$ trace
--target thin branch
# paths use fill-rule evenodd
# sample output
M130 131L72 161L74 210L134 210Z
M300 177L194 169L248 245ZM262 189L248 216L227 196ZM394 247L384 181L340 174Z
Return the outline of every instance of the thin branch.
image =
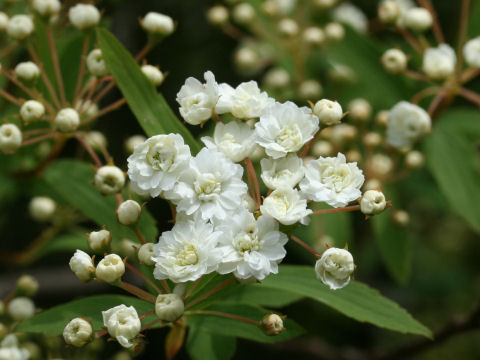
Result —
M462 87L458 90L460 95L464 97L466 99L478 106L480 106L480 95L477 93Z
M186 305L185 309L187 309L195 305L203 300L207 298L211 295L217 292L228 285L233 281L234 281L234 277L232 276L227 280L213 289L203 295L192 301Z
M290 238L298 244L304 248L310 253L316 257L318 258L322 256L321 255L311 247L307 244L297 237L293 235L290 235Z
M417 0L419 5L423 7L429 11L432 17L433 23L432 28L433 26L434 37L435 35L436 40L439 44L444 43L445 43L445 41L440 24L439 25L438 17L434 8L430 0Z
M318 137L320 133L320 130L318 130L314 136L307 144L303 150L300 154L299 157L302 158L306 156L309 152L311 148L315 142Z
M413 79L421 81L429 82L430 80L427 76L423 74L412 70L406 69L404 72L405 75Z
M92 102L96 104L105 96L108 94L108 93L115 85L116 84L114 80L112 80L93 98Z
M138 226L136 225L135 224L134 229L135 233L138 239L142 244L146 244L147 242L141 232Z
M141 60L149 53L152 48L152 45L150 41L141 49L141 50L135 57L135 59L137 62Z
M440 88L436 86L431 86L433 87L428 87L420 91L416 94L414 95L410 101L410 102L414 104L418 104L420 101L426 97L436 94L439 90Z
M252 325L257 326L259 325L259 322L254 320L249 319L244 317L232 314L225 313L217 311L205 310L200 310L196 311L191 311L186 314L199 314L212 315L229 318L232 319L241 321Z
M324 209L320 210L316 210L311 213L311 215L325 214L330 213L345 212L356 211L360 210L360 205L355 205L351 206L340 208Z
M257 206L257 208L260 206L261 202L259 186L258 181L254 167L250 158L247 157L244 161L246 166L249 177L253 183L254 187L254 192L255 196L254 198L256 202Z
M95 114L84 120L80 123L83 125L87 124L104 115L108 113L117 109L126 103L126 99L122 98L107 106L102 109Z
M140 331L142 331L146 330L159 323L161 323L164 321L160 319L157 319L153 321L143 326L142 326ZM167 324L162 324L162 326L164 326Z
M2 89L0 89L0 95L13 104L19 106L20 106L24 103L21 100L15 97L4 90Z
M76 133L75 132L74 136L85 149L89 154L95 163L95 164L99 169L103 165L101 161L92 148L85 140L80 134Z
M397 28L400 33L404 38L416 52L422 54L423 50L421 46L418 42L412 35L412 34L405 29L401 27L397 27Z
M54 68L56 78L61 100L63 106L66 106L67 104L64 85L63 83L63 79L59 62L52 31L51 27L48 25L45 27L48 40L50 50Z
M125 261L125 266L134 273L138 276L145 282L152 286L157 293L162 294L163 292L157 285L142 273L134 267L126 262Z
M85 66L88 48L89 46L89 36L85 36L85 38L83 44L81 56L81 61L79 67L76 84L74 94L73 105L75 106L79 98L80 94L81 87L85 73Z
M118 286L119 287L128 292L138 297L154 304L155 304L156 300L155 296L133 285L122 281Z
M191 296L193 292L199 284L202 278L201 276L200 278L196 280L193 284L188 290L184 297L184 301L185 301Z
M19 43L16 41L15 41L6 46L2 49L0 51L0 58L3 59L18 47Z
M463 60L463 46L466 40L468 20L469 16L470 0L462 0L460 18L459 31L457 49L458 58L457 61L457 72L462 68Z
M58 134L54 131L51 132L34 138L32 138L27 140L22 143L22 146L28 146L44 140L52 138L56 136Z

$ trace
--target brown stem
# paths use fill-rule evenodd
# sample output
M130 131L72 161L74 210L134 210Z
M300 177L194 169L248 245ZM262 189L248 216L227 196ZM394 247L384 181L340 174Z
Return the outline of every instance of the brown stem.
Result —
M311 213L311 215L325 214L329 213L346 212L355 211L360 210L360 205L355 205L351 206L340 208L324 209L320 210L316 210Z
M480 74L480 68L474 68L476 69L471 68L466 70L460 74L460 78L459 80L461 84L464 84L472 80Z
M310 253L316 257L318 258L322 256L321 255L311 247L307 244L297 237L293 235L290 235L290 238L298 244L304 248Z
M111 80L109 84L108 84L93 98L92 102L96 104L105 96L106 96L111 89L115 86L115 81L113 80Z
M48 25L45 27L48 40L50 50L56 78L61 100L63 106L66 106L67 104L64 85L63 82L63 78L61 72L61 70L57 53L54 41L51 27Z
M56 136L57 134L56 132L52 131L52 132L33 138L27 140L22 143L22 146L28 146L44 140L52 138Z
M467 33L468 18L469 16L470 0L462 0L460 18L459 31L457 49L457 57L458 55L457 63L457 72L462 68L463 60L463 46L465 42Z
M95 114L86 119L81 122L81 125L85 125L106 114L117 109L126 103L126 99L122 98L107 106Z
M228 285L233 281L234 281L234 277L232 276L224 282L208 292L203 295L192 301L186 305L185 309L187 309L195 305L208 297L216 292L217 292Z
M431 118L434 114L438 107L441 103L445 97L446 93L446 91L445 90L441 90L432 101L429 106L428 111L428 112Z
M461 96L475 104L475 105L480 106L480 95L475 92L472 91L465 88L460 88L458 91Z
M102 167L103 165L101 161L92 148L85 140L80 134L76 133L75 132L74 136L85 149L93 160L95 164L98 168Z
M17 41L15 41L6 46L1 50L0 51L0 58L3 59L11 52L16 49L19 44Z
M406 29L401 27L397 27L397 28L400 33L404 38L416 52L422 54L423 51L421 46L418 42L412 35L411 33L406 30Z
M198 310L196 311L191 311L186 315L191 314L199 314L212 315L229 318L232 319L237 320L253 325L258 326L260 322L253 320L244 317L232 314L225 313L217 311L205 310Z
M135 224L134 229L135 233L138 239L142 244L146 244L147 242L143 235L142 234L138 226L136 225Z
M133 285L122 281L118 286L124 290L138 297L154 304L155 304L156 300L156 297L149 293Z
M136 56L135 59L137 62L144 58L149 52L152 48L152 46L151 42L148 42L141 50Z
M185 301L191 296L193 292L199 284L201 281L202 277L198 278L188 290L184 297L184 301Z
M410 101L410 102L414 104L418 104L421 100L428 96L435 94L439 91L440 88L436 86L432 86L424 89L415 94Z
M306 156L309 152L311 148L315 142L318 137L320 133L320 130L318 130L314 136L307 144L303 150L300 154L299 157L302 158Z
M26 131L23 132L22 135L24 139L29 137L30 136L34 135L39 134L45 133L51 131L51 129L47 128L44 128L40 129L34 129Z
M224 33L232 38L236 40L242 40L245 38L245 34L237 28L231 24L229 23L227 24L221 28Z
M0 89L0 95L13 104L19 106L20 106L24 103L19 99L18 99L4 90L2 89Z
M438 19L436 12L430 0L417 0L419 5L423 7L429 11L432 17L433 23L432 27L436 40L439 44L444 43L445 43L445 40Z
M140 331L142 331L146 330L159 323L162 323L163 320L159 319L157 319L153 321L143 326L142 326Z
M247 157L244 161L246 166L249 177L253 183L255 192L254 191L255 196L254 198L256 202L257 206L257 208L260 206L261 202L259 186L257 177L255 171L254 167L250 158Z
M89 37L85 36L82 49L80 65L79 64L79 68L74 94L73 103L74 107L79 98L80 94L81 87L85 73L85 66L88 48L89 46Z
M416 80L429 82L430 80L427 76L421 73L407 69L404 72L405 75L412 78Z
M163 292L158 286L142 273L134 267L126 262L125 261L125 266L134 273L138 276L145 282L147 283L154 288L155 292L156 290L158 294L162 294Z

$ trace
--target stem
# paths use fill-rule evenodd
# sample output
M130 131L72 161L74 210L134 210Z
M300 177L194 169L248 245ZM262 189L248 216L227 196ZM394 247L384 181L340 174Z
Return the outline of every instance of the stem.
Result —
M57 133L53 131L51 132L43 135L37 136L39 137L29 139L23 142L22 145L22 146L26 146L34 144L43 140L49 139L56 136L57 134Z
M8 45L3 48L0 52L0 58L2 58L2 59L7 56L11 52L16 49L16 47L20 44L16 41Z
M205 310L198 310L196 311L191 311L187 313L190 314L199 314L212 315L229 318L236 320L238 320L249 324L257 326L259 325L258 321L256 321L240 316L232 314L225 313L217 311Z
M186 305L185 309L187 309L195 305L208 297L216 292L217 292L228 285L233 281L234 281L234 277L231 277L224 282L208 292L194 300Z
M421 100L428 96L432 95L438 92L440 88L436 86L432 86L424 89L415 94L410 101L410 102L414 104L418 104Z
M307 144L303 150L300 154L299 157L302 158L306 156L315 142L318 137L320 133L320 130L318 130L316 134L314 136Z
M107 106L94 115L82 121L82 125L85 125L106 114L117 109L126 103L126 99L122 98Z
M34 129L26 131L25 130L22 134L23 138L28 138L28 137L33 135L45 133L51 131L51 129L47 128L43 128L41 129Z
M144 237L141 233L141 232L138 226L136 225L135 224L134 229L135 233L138 239L142 244L146 244L147 242Z
M85 72L85 66L87 54L89 43L89 38L87 35L84 40L82 50L81 57L81 61L79 67L76 84L75 88L74 95L73 105L75 106L79 98L82 83Z
M131 265L126 262L125 261L125 266L134 273L138 276L145 282L147 283L154 288L157 293L162 294L163 292L157 285L142 273L137 269Z
M318 258L322 256L321 255L311 247L307 244L294 235L290 235L290 238L298 244L304 248L310 253L316 257Z
M121 193L116 193L115 196L116 194L117 205L119 206L123 203L123 199Z
M84 103L90 100L97 89L99 84L100 84L100 81L97 77L93 83L92 85L91 82L87 82L81 92L79 96L80 99L83 98L83 97L87 91L89 92L83 101Z
M446 92L445 90L441 90L432 101L428 109L428 113L432 118L434 114L439 105L440 105L446 94Z
M5 90L1 89L0 90L0 95L15 105L20 106L24 103L23 102L7 92Z
M108 92L115 86L115 82L114 80L110 80L112 81L102 89L96 96L92 101L93 103L97 104L104 96L108 94Z
M398 30L404 38L416 52L422 54L423 51L421 46L418 42L412 35L412 34L405 29L401 27L397 27Z
M201 276L200 278L195 281L193 285L189 288L188 292L186 293L184 297L184 301L185 301L191 296L193 292L196 288L200 282L202 278Z
M246 166L249 177L252 181L254 185L255 192L255 196L254 198L256 202L257 206L257 208L260 206L261 202L259 186L255 170L250 158L247 157L244 161Z
M117 286L128 292L138 297L154 304L155 304L156 300L155 296L131 284L122 281L121 280L120 285Z
M457 52L458 56L457 65L457 72L462 68L463 60L463 46L465 42L467 33L468 15L470 4L470 0L462 0L460 18L459 31Z
M475 92L472 91L465 88L460 88L459 90L459 94L463 96L466 99L470 101L475 104L475 105L480 106L480 95Z
M405 75L411 78L416 80L429 82L430 80L427 76L421 73L407 69L404 72Z
M436 12L433 6L432 5L430 0L417 0L419 5L424 8L428 10L431 14L433 22L432 28L433 28L434 35L436 39L436 40L439 44L444 43L445 43L445 40L438 19Z
M61 101L63 106L66 106L67 104L65 93L65 90L58 57L54 42L53 35L51 28L48 24L46 27L45 27L49 45L52 59L54 67L55 73L56 78L59 90Z
M160 280L160 282L162 286L165 290L167 293L171 293L172 292L169 286L167 281L165 280Z
M95 152L92 148L83 138L80 134L76 133L74 136L85 149L89 154L93 160L95 164L98 168L102 167L102 163L98 156L97 156Z
M142 327L140 331L142 331L146 330L150 328L154 325L158 323L162 323L162 320L161 319L157 319L143 326Z
M340 208L324 209L320 210L316 210L311 213L311 215L324 214L330 213L345 212L355 211L360 210L360 205L355 205L351 206Z
M472 80L480 74L480 69L478 68L474 69L468 69L464 71L464 72L460 74L460 78L459 80L461 84L464 84Z
M152 42L148 42L141 50L136 56L135 59L137 62L144 58L152 48L151 43Z

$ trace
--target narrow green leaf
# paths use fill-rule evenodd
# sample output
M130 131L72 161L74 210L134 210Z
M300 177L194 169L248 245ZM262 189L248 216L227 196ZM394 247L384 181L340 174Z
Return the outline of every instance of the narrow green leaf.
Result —
M211 334L203 331L195 326L191 326L189 329L186 345L187 350L192 359L197 360L209 359L214 360L228 360L232 358L235 353L236 347L236 339L232 337L215 334Z
M261 285L265 287L286 290L316 300L348 316L361 322L367 322L377 326L403 333L417 334L431 337L431 331L412 317L409 313L394 302L384 297L378 291L359 282L353 281L345 288L338 290L331 290L316 279L313 267L302 266L282 265L279 270L279 274L270 276L263 280Z
M163 133L178 133L182 135L186 143L190 145L192 152L196 153L200 150L200 146L188 130L179 120L175 115L167 103L162 95L158 93L154 86L145 76L136 62L131 55L115 37L111 33L104 29L99 28L97 31L98 40L104 58L110 71L133 113L148 136L151 136Z

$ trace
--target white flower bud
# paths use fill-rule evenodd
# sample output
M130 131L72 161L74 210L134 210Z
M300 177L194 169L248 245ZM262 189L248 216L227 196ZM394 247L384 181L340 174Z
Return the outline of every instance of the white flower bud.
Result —
M323 91L322 85L317 81L312 79L304 81L299 85L298 91L298 94L300 98L307 99L314 99L320 97Z
M133 346L132 340L137 337L141 329L141 323L137 312L133 306L128 307L123 304L112 308L106 311L102 311L102 313L104 324L107 329L109 334L119 342L123 347L128 348Z
M83 346L89 342L92 338L93 330L92 326L90 322L82 318L73 318L65 327L63 333L63 337L66 343L74 346L79 347Z
M395 0L386 0L381 3L378 8L378 16L381 22L384 23L392 23L396 21L400 15L401 14L401 10L398 4Z
M176 320L182 316L184 312L184 303L182 299L179 295L171 293L172 294L162 294L158 295L156 300L155 307L155 313L161 320L165 321L172 322Z
M267 315L262 319L260 323L260 327L264 332L266 335L271 336L277 335L287 329L284 326L282 317L276 314L271 313Z
M334 81L344 83L352 83L356 81L357 77L355 71L350 67L346 65L342 64L334 63L332 67L329 69L328 76Z
M357 128L349 124L339 124L341 125L334 126L332 129L331 138L332 142L337 143L343 143L348 142L354 140L357 136L357 132L358 134Z
M105 61L103 57L101 49L93 49L88 55L86 61L87 68L91 75L97 77L101 77L106 76L109 72Z
M265 14L272 17L279 15L279 8L277 2L274 0L265 0L262 4L262 9Z
M152 35L157 35L166 36L170 34L174 31L174 24L173 19L169 16L160 13L154 12L148 12L141 22L142 28L147 32Z
M141 214L142 209L140 205L136 201L132 200L127 200L120 204L116 212L118 221L124 225L131 225L137 222Z
M14 72L17 78L24 81L29 82L30 82L39 77L40 71L38 67L34 62L28 61L26 62L22 62L17 65L14 70Z
M424 165L425 161L425 156L420 152L415 150L413 151L408 152L405 158L405 165L410 169L416 169L420 168Z
M18 15L15 15L10 18L8 24L7 28L7 32L9 36L16 40L22 40L29 36L34 30L34 25L32 20L30 16L22 14Z
M147 139L145 136L141 135L134 135L126 139L125 144L125 149L128 154L133 153L136 146L145 142Z
M330 248L325 251L315 265L315 270L317 278L333 290L340 289L346 286L350 281L351 274L353 273L355 267L353 258L350 252L344 249L334 248Z
M123 187L125 183L125 175L122 170L115 166L108 165L102 167L98 169L96 174L94 180L95 185L100 192L105 195L109 195L114 194L120 191Z
M401 210L397 210L393 212L392 219L395 224L402 227L406 227L409 223L410 219L409 214L405 211Z
M141 69L144 74L151 83L156 87L162 84L165 78L164 74L162 72L159 68L152 65L150 65L146 64L141 67Z
M376 115L375 120L378 126L386 127L388 123L389 111L387 110L380 110Z
M206 17L210 24L218 26L222 26L228 23L229 15L228 11L226 7L221 5L217 5L212 7L207 11Z
M360 152L358 150L352 149L345 153L346 158L348 162L359 162L362 160L362 156Z
M56 207L56 202L48 197L38 196L40 197L35 197L30 201L29 206L29 212L31 217L35 220L39 222L43 222L50 221L55 213Z
M382 186L380 180L373 178L366 181L363 188L365 192L366 191L371 190L376 190L381 188Z
M107 145L107 140L105 136L102 132L96 131L90 131L85 134L85 141L96 151L101 151L102 149L106 149Z
M116 281L122 277L125 272L125 266L123 260L116 254L109 254L102 259L97 265L95 274L97 279L108 283L112 283Z
M251 4L245 3L240 3L233 8L232 14L232 18L238 23L243 25L247 25L251 23L255 18L255 11Z
M367 132L363 137L363 143L368 147L376 147L380 145L382 141L382 139L381 135L375 132Z
M383 66L386 71L393 74L397 74L402 72L406 70L407 64L407 58L404 52L398 49L389 49L382 55L381 60Z
M330 22L332 23L328 23L325 27L324 30L327 40L332 41L340 41L344 38L345 34L345 30L343 26L340 23L336 22Z
M350 117L354 120L363 122L368 120L370 117L372 112L372 108L369 102L366 100L362 98L358 98L351 101L348 105L348 109Z
M75 110L81 114L85 115L87 118L93 116L97 114L99 110L98 105L90 100L88 100L84 101L83 99L79 99L75 105Z
M249 47L242 47L235 52L234 56L234 60L237 67L242 70L253 70L257 68L260 62L259 56L256 51Z
M9 19L8 15L3 12L0 12L0 32L3 32L7 30Z
M316 103L314 107L313 112L320 120L320 124L328 126L340 123L343 115L343 111L341 105L337 101L333 101L326 99L321 99Z
M465 60L468 65L469 66L475 68L480 68L480 36L470 40L465 44L463 48L463 52Z
M18 321L22 321L29 318L33 316L35 312L35 306L32 300L27 297L16 297L8 303L7 308L7 313L13 320Z
M80 120L78 112L72 108L64 108L59 111L56 116L54 120L54 124L57 129L62 132L72 132L76 130L80 124Z
M278 67L269 70L265 75L263 79L264 86L270 87L274 89L285 89L290 83L290 75L285 69Z
M394 166L393 161L389 156L379 153L372 156L368 164L369 169L373 174L377 175L381 178L385 177L387 175L392 171L393 167Z
M148 266L153 266L155 263L152 258L153 255L154 257L154 252L153 247L154 249L154 244L152 243L146 243L141 246L138 252L138 256L139 262Z
M68 16L70 21L76 28L81 30L93 27L99 23L100 19L100 13L96 7L92 5L88 4L84 4L80 3L70 8Z
M332 145L329 141L320 140L315 143L312 148L312 155L316 157L317 158L321 156L322 157L327 157L332 155L334 150Z
M414 7L407 10L403 17L403 21L406 27L416 32L422 32L428 29L432 26L433 21L431 13L427 9L420 7Z
M61 8L61 4L59 0L33 0L32 4L32 8L38 13L42 16L52 16L58 14Z
M140 245L136 242L131 241L130 239L124 238L118 242L114 242L112 245L112 250L116 253L124 258L128 258L128 260L133 261L137 261L137 251Z
M287 37L292 37L296 36L299 32L299 27L297 23L297 22L292 19L288 18L287 18L280 20L278 24L278 29L281 34Z
M0 152L4 154L11 154L17 151L20 146L21 146L22 142L22 134L20 130L16 125L12 124L4 124L0 126Z
M110 245L111 241L111 235L110 231L104 229L102 230L89 232L87 240L89 245L92 250L97 251L103 251L107 249Z
M93 277L95 272L95 267L92 258L86 253L82 251L77 249L76 251L70 260L69 263L70 268L74 273L81 281L86 282L90 281Z
M45 108L43 104L35 100L29 100L22 104L22 105L20 109L20 115L23 121L26 123L39 120L44 116L45 112Z
M30 297L35 295L37 293L39 286L38 282L33 276L29 275L22 275L17 281L16 286L16 290L20 293Z
M442 80L449 76L453 74L455 70L456 60L456 56L454 51L449 45L445 44L441 44L435 48L428 48L424 53L422 69L425 74L431 78L435 80Z
M313 5L319 9L323 10L327 10L333 7L337 2L337 0L313 0Z
M325 41L325 35L324 31L320 28L315 26L312 26L305 29L302 36L305 43L312 46L317 46L322 45Z
M381 191L375 190L369 190L364 193L360 202L360 208L362 213L366 215L376 215L382 212L386 207L387 203L384 195Z

